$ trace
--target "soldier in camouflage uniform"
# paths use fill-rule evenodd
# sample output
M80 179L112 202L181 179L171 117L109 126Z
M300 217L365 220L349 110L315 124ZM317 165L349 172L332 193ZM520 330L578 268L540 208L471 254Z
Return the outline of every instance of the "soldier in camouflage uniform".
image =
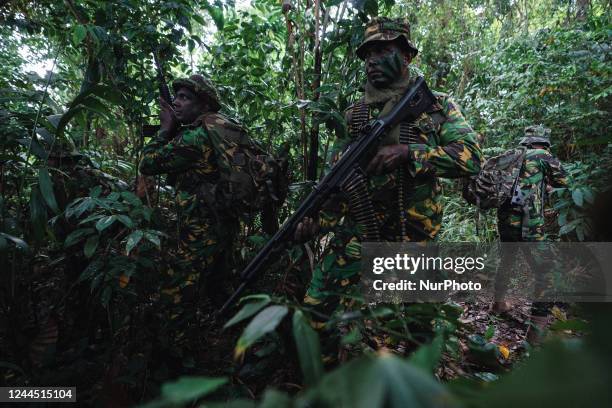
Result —
M237 218L226 211L221 203L215 202L215 184L219 180L221 167L228 165L223 156L225 137L245 133L241 126L219 112L220 108L218 93L210 81L199 74L174 81L173 88L175 93L174 108L161 100L161 128L154 140L144 147L142 160L140 164L140 172L145 175L168 174L167 182L175 188L178 217L179 242L177 266L180 273L175 275L175 282L183 287L195 284L202 273L207 276L207 291L214 301L222 301L224 297L219 286L221 275L227 267L226 258L230 255L231 245L237 233L239 225Z
M538 125L525 128L524 135L519 144L527 148L518 178L516 190L521 192L525 202L525 206L518 206L508 203L498 209L498 228L501 242L542 242L546 238L543 232L544 224L544 215L545 195L548 186L557 187L567 187L566 173L558 159L549 152L550 142L550 129ZM510 307L503 299L504 291L507 286L517 255L512 249L507 249L501 252L500 264L503 268L496 279L495 302L492 308L493 312L504 312ZM538 271L534 271L536 279L537 290L542 290L545 283L543 270L550 270L550 264L543 247L538 253L538 259L534 259L530 253L524 255L531 258L530 265L537 265ZM550 303L534 302L532 309L532 321L536 326L543 327L550 307ZM530 330L530 340L536 339L536 331Z
M389 131L367 168L367 187L382 241L398 241L421 242L435 240L441 226L442 217L441 190L437 177L452 178L470 176L479 173L482 156L475 133L466 121L454 101L446 94L434 92L437 101L413 123L402 123ZM410 29L407 21L378 18L367 24L363 42L357 50L357 55L365 61L367 80L364 95L345 112L351 137L357 137L360 127L377 116L387 114L420 75L410 64L418 52L410 39ZM337 306L340 295L346 294L359 278L361 245L364 235L364 226L356 222L355 216L344 217L352 210L344 196L328 203L318 220L306 219L296 228L296 240L303 240L320 228L326 231L333 229L334 233L329 252L315 269L304 301L323 315L329 316ZM339 140L343 144L349 140Z

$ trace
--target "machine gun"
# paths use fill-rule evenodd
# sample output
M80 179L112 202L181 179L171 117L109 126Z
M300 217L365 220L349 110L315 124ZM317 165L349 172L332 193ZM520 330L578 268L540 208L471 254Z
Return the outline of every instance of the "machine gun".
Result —
M315 216L332 194L339 191L358 174L363 174L361 167L371 155L373 151L387 131L405 120L413 121L433 105L435 97L428 88L423 78L419 77L415 83L405 94L388 115L373 121L363 127L358 138L348 146L338 161L329 172L313 189L297 210L281 227L253 259L241 273L242 282L218 312L219 315L225 312L239 295L244 291L248 284L270 264L277 254L291 243L296 226L306 217Z

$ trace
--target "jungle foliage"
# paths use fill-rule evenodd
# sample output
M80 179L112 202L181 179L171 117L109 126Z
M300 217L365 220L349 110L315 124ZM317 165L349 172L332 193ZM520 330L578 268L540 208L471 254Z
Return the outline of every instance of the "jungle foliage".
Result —
M0 385L79 384L79 401L117 406L145 403L149 406L185 406L196 400L231 402L232 406L503 406L516 388L531 390L557 406L572 406L574 389L599 398L611 373L598 356L610 353L604 307L586 307L590 324L569 319L556 329L588 333L582 338L554 340L512 373L498 363L504 357L490 332L471 337L466 346L477 361L450 383L441 383L443 365L463 358L460 306L419 304L347 310L332 322L340 328L348 362L326 372L321 349L326 340L311 328L309 311L300 302L312 263L325 256L325 239L313 246L296 246L253 292L264 292L244 298L237 314L226 323L214 322L209 304L191 306L181 300L174 278L166 272L176 247L176 216L171 192L162 179L141 181L136 173L139 155L148 138L148 125L156 124L158 90L152 54L158 55L170 79L198 72L208 75L219 88L225 111L246 125L251 135L270 151L289 151L293 184L279 221L292 212L322 173L335 149L334 140L347 132L343 113L358 96L364 80L362 63L355 55L366 21L374 15L408 16L419 55L415 62L433 89L452 94L481 138L485 153L492 156L516 144L525 125L539 122L552 129L553 150L567 166L572 182L568 188L554 190L550 232L555 239L585 241L594 239L590 210L612 169L610 126L612 36L609 3L597 0L417 0L299 0L235 2L231 0L13 1L0 3L0 343ZM495 216L464 205L457 182L443 179L445 215L441 241L489 241L496 238ZM230 280L236 281L239 270L266 240L258 219L243 227ZM66 157L58 160L53 152L59 148L82 155ZM588 372L598 380L586 383L580 372ZM544 381L542 372L557 374Z

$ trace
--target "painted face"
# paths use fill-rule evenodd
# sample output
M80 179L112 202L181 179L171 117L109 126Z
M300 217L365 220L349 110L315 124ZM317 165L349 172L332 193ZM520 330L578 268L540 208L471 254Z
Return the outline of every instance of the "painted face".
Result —
M189 89L185 87L179 89L173 102L176 118L184 125L191 124L202 114L206 111L207 107L205 102Z
M377 88L384 88L388 87L395 81L401 78L406 72L411 59L409 55L397 43L391 42L382 42L377 44L372 44L366 51L365 58L366 68L366 72L369 82Z

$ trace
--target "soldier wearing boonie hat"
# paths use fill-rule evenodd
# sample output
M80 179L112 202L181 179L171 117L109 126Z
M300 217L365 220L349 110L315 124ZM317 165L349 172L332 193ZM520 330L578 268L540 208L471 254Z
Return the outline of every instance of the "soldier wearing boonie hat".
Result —
M199 74L195 74L187 78L181 78L174 81L172 85L174 92L176 93L183 87L190 90L199 97L207 101L210 105L209 109L214 112L217 112L221 109L220 100L217 90L210 80Z
M364 39L356 51L357 56L363 60L365 57L365 51L368 47L373 45L377 42L383 42L396 41L401 44L412 53L412 58L418 54L418 50L411 41L410 28L409 22L405 19L400 19L394 20L380 17L372 20L367 26L364 35Z
M437 177L454 178L478 174L482 156L475 133L466 121L456 105L448 95L434 92L436 100L429 109L413 122L403 122L388 131L367 169L368 177L365 187L368 191L376 225L382 241L405 241L420 242L434 240L441 228L442 214L441 190ZM364 94L353 98L357 102L346 110L346 116L350 138L360 137L360 129L371 120L388 113L422 73L410 63L419 51L411 40L409 23L404 19L375 18L366 25L363 40L355 52L364 61L367 80ZM359 278L361 245L366 227L357 222L350 204L341 198L336 202L327 204L316 220L305 218L296 229L295 239L303 241L319 229L324 233L333 230L334 234L329 246L329 255L325 254L325 266L316 265L304 302L314 307L320 316L332 316L341 297L348 298ZM350 140L342 140L341 145Z
M206 284L202 285L214 302L223 302L226 297L222 285L226 280L224 274L228 269L228 259L239 225L236 216L213 207L203 199L203 190L214 188L219 178L222 159L216 153L225 139L245 132L240 125L220 112L221 106L219 95L211 81L203 75L197 74L175 80L172 85L175 95L172 107L161 99L161 130L151 143L143 147L143 156L139 168L143 175L167 174L167 184L174 186L178 206L179 246L174 273L179 288L182 296L190 298L200 276L206 276Z
M539 242L548 240L544 231L544 207L546 203L546 191L551 187L565 187L569 184L561 162L549 151L551 129L538 125L531 125L524 128L524 135L518 143L526 148L518 177L513 188L513 195L517 197L497 210L499 238L501 242ZM498 313L506 312L511 306L504 300L513 269L518 255L516 246L504 246L500 256L500 266L495 283L495 301L492 306L492 311ZM530 343L537 342L547 323L547 316L553 304L535 301L532 305L530 322L534 325L528 329L527 339ZM538 268L534 269L536 293L545 287L544 274L550 267L551 254L542 246L534 259ZM524 256L533 258L528 249Z
M519 143L520 145L527 146L535 144L540 144L549 147L551 146L550 139L551 129L545 127L541 125L533 125L527 126L524 130L524 137L522 137Z

